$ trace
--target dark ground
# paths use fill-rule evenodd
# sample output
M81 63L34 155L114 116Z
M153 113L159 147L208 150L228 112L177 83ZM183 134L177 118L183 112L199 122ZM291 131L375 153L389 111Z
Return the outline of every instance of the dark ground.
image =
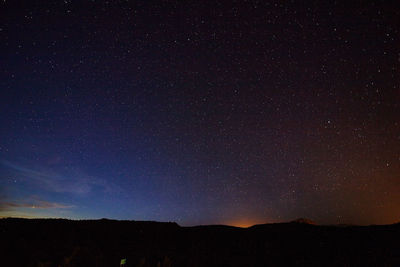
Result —
M246 229L227 226L215 226L181 227L174 223L143 222L137 221L94 220L76 221L57 219L9 219L0 219L1 266L118 266L122 257L127 259L127 266L400 266L400 224L380 226L320 226L298 223L267 224L254 226Z

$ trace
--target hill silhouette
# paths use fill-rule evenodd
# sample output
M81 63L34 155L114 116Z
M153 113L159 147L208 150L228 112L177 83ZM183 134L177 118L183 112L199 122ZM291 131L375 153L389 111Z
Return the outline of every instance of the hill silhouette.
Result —
M219 225L211 226L182 227L175 223L148 222L142 221L88 220L79 221L60 219L22 219L9 218L0 220L0 231L1 235L0 248L4 255L0 261L0 266L119 266L121 258L127 259L127 266L400 266L400 247L398 243L400 236L400 225L338 227L314 225L307 222L293 223L264 224L246 228Z
M316 223L310 219L304 218L299 218L293 221L292 222L292 223L296 223L307 224L316 225Z

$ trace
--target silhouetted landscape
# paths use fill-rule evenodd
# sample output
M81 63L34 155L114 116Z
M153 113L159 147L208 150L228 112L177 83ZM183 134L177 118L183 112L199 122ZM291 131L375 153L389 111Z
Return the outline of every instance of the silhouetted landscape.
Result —
M121 221L104 219L98 220L28 219L5 218L0 220L2 266L119 266L121 259L127 259L126 266L400 266L400 224L376 226L327 226L315 225L307 219L302 219L289 223L265 224L244 228L220 225L182 227L173 222Z

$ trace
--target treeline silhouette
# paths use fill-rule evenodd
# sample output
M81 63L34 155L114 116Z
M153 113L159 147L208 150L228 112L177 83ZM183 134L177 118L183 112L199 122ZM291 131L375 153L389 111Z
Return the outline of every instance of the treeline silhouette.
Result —
M147 222L143 221L87 220L80 221L60 219L26 219L7 218L0 219L1 251L0 266L119 266L121 259L127 258L126 266L278 266L400 266L400 224L380 226L321 226L298 222L259 225L248 228L239 228L228 226L211 226L181 227L175 223Z

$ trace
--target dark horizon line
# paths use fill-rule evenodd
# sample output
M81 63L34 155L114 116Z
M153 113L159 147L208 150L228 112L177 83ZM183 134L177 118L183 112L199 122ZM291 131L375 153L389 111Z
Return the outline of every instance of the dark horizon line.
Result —
M0 220L6 219L29 220L56 220L79 221L105 221L128 222L132 222L155 223L176 224L177 226L186 228L195 227L221 226L246 229L258 226L269 225L291 224L308 225L314 226L351 227L357 227L380 226L388 226L400 224L400 221L386 224L368 224L364 225L343 223L339 224L319 224L311 220L308 222L302 221L310 219L300 218L294 220L288 221L265 223L251 225L246 227L242 226L237 226L226 224L201 224L197 225L183 226L173 221L163 221L141 220L117 219L102 218L94 219L79 219L56 217L29 218L27 217L1 217L0 215Z

